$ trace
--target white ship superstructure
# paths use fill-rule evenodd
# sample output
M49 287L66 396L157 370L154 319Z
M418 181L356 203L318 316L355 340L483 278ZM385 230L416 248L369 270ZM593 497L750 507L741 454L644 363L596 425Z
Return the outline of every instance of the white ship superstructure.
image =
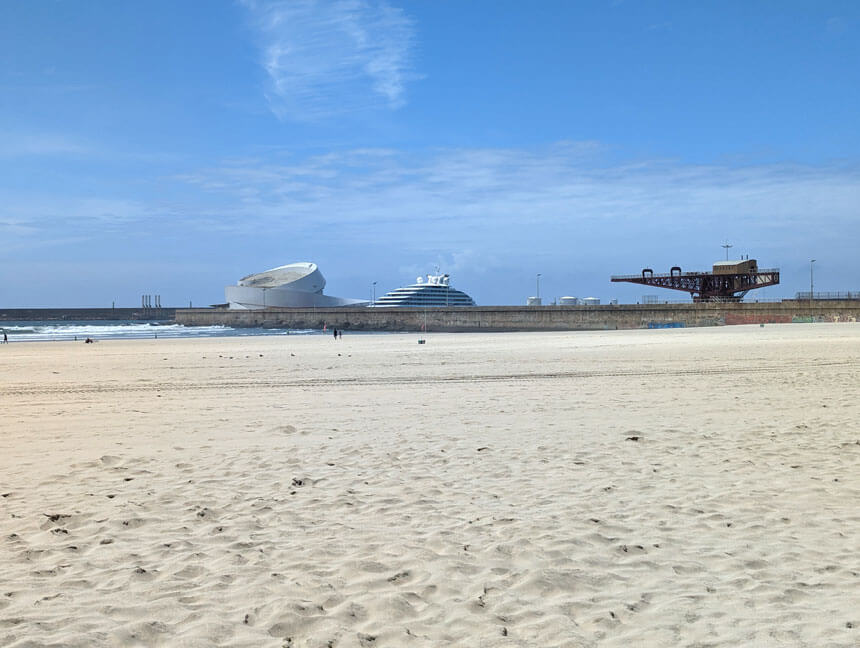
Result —
M475 302L468 294L450 287L450 278L448 274L428 274L426 280L419 276L414 284L394 290L377 299L371 306L376 307L439 307L476 306Z

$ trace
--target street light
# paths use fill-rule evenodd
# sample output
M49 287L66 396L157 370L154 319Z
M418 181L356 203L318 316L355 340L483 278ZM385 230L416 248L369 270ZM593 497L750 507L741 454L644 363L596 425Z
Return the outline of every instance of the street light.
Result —
M810 306L814 296L814 274L813 270L814 266L813 265L816 260L812 259L810 262Z
M536 296L539 301L540 297L540 281L541 273L536 274Z
M734 246L730 244L729 245L727 241L725 244L721 245L721 247L725 248L726 252L726 259L728 262L729 258L729 249Z
M375 287L377 283L377 281L373 281L372 284L372 298L371 305L375 305Z

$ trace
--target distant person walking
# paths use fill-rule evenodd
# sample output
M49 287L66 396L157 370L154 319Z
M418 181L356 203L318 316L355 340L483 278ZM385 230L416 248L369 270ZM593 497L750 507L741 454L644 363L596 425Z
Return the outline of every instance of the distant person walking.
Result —
M338 336L338 331L335 327L333 330L333 335L335 340L337 340Z
M4 330L3 337L3 342L4 344L8 343L8 337L5 331Z

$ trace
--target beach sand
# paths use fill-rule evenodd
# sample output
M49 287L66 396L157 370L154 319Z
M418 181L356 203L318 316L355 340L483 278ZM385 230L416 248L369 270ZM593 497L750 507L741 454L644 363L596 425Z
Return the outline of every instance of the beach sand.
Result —
M512 646L858 646L860 637L860 327L856 323L695 329L526 334L429 334L423 346L416 335L289 336L84 343L20 343L0 346L0 646L258 646L287 647Z

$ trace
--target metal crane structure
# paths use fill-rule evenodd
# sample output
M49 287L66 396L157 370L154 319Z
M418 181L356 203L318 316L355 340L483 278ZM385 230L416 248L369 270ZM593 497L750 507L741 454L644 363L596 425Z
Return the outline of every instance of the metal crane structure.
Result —
M779 269L758 269L756 260L742 259L735 261L721 261L714 264L712 272L683 272L679 266L672 267L669 274L655 274L651 268L644 268L640 275L623 275L610 277L612 282L627 282L682 291L690 293L694 302L740 302L749 290L779 284Z

